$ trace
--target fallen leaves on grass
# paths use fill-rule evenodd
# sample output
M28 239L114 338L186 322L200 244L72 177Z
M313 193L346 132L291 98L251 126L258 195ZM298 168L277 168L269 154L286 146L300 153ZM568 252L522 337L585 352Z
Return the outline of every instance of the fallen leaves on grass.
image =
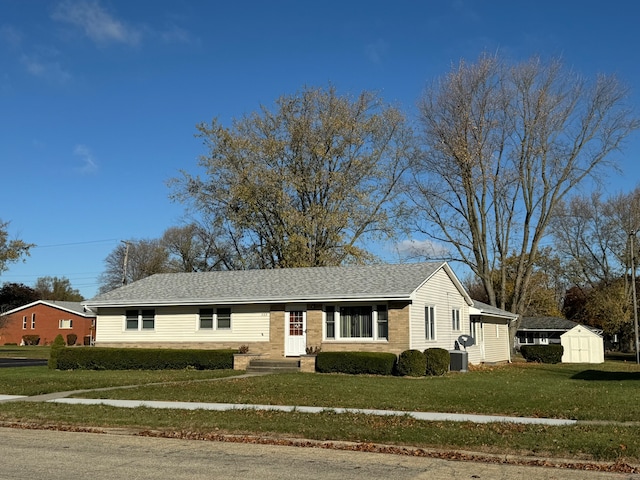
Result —
M185 431L156 431L146 430L137 433L141 436L190 440L214 441L311 448L319 448L339 450L389 454L442 459L447 460L481 462L488 463L548 467L552 468L619 473L640 474L640 467L630 465L621 460L611 463L571 462L548 459L534 459L511 456L486 455L459 451L446 451L375 444L366 442L360 443L321 441L247 435L239 435Z

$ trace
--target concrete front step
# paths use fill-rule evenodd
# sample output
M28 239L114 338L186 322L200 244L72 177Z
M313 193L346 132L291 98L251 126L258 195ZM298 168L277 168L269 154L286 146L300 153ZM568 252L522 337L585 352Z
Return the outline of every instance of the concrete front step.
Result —
M256 373L263 373L268 372L272 373L285 372L300 372L300 359L254 359L249 362L249 365L246 371L249 373L253 372Z

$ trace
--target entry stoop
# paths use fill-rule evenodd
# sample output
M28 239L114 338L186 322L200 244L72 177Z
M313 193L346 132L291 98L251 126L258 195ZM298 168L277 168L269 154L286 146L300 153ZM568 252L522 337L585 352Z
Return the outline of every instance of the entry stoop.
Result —
M296 358L294 359L252 359L249 364L246 370L247 373L275 373L298 372L300 371L300 360Z

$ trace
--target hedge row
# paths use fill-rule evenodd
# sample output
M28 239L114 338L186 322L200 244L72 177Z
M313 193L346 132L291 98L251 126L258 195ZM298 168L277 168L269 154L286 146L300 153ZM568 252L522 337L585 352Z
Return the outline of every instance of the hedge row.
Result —
M371 374L378 375L389 375L393 374L396 361L396 355L392 353L368 352L318 352L316 359L316 371L323 373Z
M137 349L127 348L65 348L57 351L57 369L64 370L86 369L91 370L152 370L193 368L199 370L232 369L235 350L150 349L142 348Z
M379 375L419 376L430 375L443 375L449 371L450 356L447 350L439 348L431 348L422 352L418 350L407 350L401 353L398 357L392 353L366 352L318 352L316 359L316 371L322 373L370 374Z
M564 347L559 344L553 344L549 345L524 345L520 347L520 352L525 360L529 362L548 363L553 364L560 363L563 355Z

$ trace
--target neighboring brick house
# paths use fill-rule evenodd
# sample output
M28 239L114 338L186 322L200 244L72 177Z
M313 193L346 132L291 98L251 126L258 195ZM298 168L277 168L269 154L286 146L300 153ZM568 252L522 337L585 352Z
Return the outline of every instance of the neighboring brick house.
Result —
M70 302L46 300L39 300L29 304L13 309L3 314L0 324L0 345L9 344L24 344L24 336L39 336L39 345L46 345L51 344L57 335L61 334L67 343L68 334L75 334L77 339L75 343L88 345L92 344L95 337L95 325L96 317L94 313L85 309L79 302Z
M447 263L413 263L411 264L305 268L161 274L154 275L83 302L97 317L96 346L115 347L235 348L246 344L251 352L273 358L304 356L307 349L327 351L373 351L399 353L407 349L424 349L434 347L453 349L462 336L475 338L474 345L467 347L469 363L506 361L510 360L508 326L515 316L507 312L473 302Z

